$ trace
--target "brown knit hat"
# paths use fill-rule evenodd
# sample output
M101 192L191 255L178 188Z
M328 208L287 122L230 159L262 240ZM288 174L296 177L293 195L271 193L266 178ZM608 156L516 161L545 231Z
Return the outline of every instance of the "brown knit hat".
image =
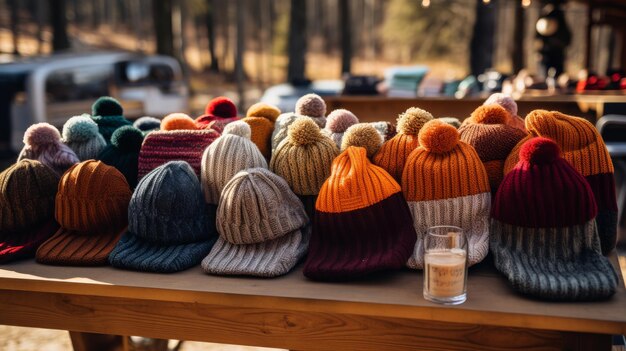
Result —
M249 108L243 121L250 125L251 131L251 140L259 149L265 158L268 159L271 157L271 138L275 122L281 112L277 107L263 103L256 103Z
M505 161L510 152L520 140L527 136L526 132L505 123L509 117L508 112L502 107L496 104L479 106L472 114L473 123L465 124L459 128L460 139L475 148L488 174L491 191L494 196L504 176L503 171Z
M50 237L58 227L54 219L54 199L59 180L59 176L51 169L39 162L34 160L24 159L11 166L0 174L0 262L6 262L25 257L32 257L39 245Z
M62 227L52 237L39 247L36 256L38 262L46 264L90 266L106 264L108 256L127 227L128 219L128 205L132 194L129 186L125 178L118 170L99 161L89 160L75 165L66 172L61 179L56 198L56 219Z
M423 125L427 122L433 119L432 114L419 108L413 107L408 109L398 117L397 124L397 134L392 138L383 144L378 153L374 156L373 161L375 164L385 169L396 181L400 182L402 177L402 173L406 159L411 152L419 146L418 134Z
M298 195L317 195L323 183L328 178L333 159L339 154L339 150L333 141L322 133L318 125L310 118L302 117L293 122L288 129L288 137L279 145L270 162L270 169L287 181L293 191Z

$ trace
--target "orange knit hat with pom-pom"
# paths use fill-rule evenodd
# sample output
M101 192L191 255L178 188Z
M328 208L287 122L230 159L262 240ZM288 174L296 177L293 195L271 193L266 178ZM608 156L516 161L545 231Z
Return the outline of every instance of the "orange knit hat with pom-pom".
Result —
M453 225L463 229L468 239L468 256L469 264L474 264L482 260L488 253L489 217L491 198L487 173L478 155L473 147L459 140L459 133L456 128L439 120L434 120L425 124L419 134L420 146L411 153L406 162L402 178L402 190L411 210L415 229L418 235L414 253L408 263L411 268L423 269L423 235L429 227L440 225Z
M425 123L433 119L433 115L424 110L414 107L408 109L398 117L397 124L397 134L392 138L383 144L380 149L374 157L373 162L377 165L383 168L398 181L400 181L406 159L411 152L419 146L418 133Z
M253 105L249 108L243 121L249 125L251 129L251 140L259 149L265 158L269 159L271 155L271 138L274 127L274 123L281 112L277 107L261 102Z

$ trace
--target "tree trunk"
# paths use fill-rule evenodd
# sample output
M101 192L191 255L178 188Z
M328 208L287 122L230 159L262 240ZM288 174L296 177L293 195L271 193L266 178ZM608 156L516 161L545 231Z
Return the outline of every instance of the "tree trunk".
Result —
M172 20L172 0L153 0L152 4L154 23L156 38L156 51L158 54L174 56Z
M18 43L19 41L19 10L20 0L9 0L8 2L10 9L10 25L12 37L13 51L14 55L19 55Z
M52 44L52 51L58 51L65 50L70 48L70 44L67 32L66 2L67 0L50 0L50 21L52 28L53 37Z
M495 6L492 4L484 4L481 0L476 0L476 19L473 29L473 33L470 45L470 67L472 75L477 76L485 72L485 70L492 67L493 61L494 38L495 22Z
M245 47L245 19L244 0L237 0L236 5L236 42L235 65L237 88L239 98L238 105L238 110L243 112L245 107L244 80L244 74L243 59Z
M219 72L219 64L215 47L215 39L216 41L215 30L214 12L215 7L214 4L214 0L207 0L206 25L207 30L208 46L211 61L209 70L215 72Z
M351 23L350 8L348 0L339 0L339 19L338 23L341 34L341 50L342 48L341 73L344 74L350 74L351 70L352 48L351 27Z
M38 46L37 50L39 54L43 53L44 40L43 35L43 31L45 27L46 21L46 16L47 8L46 10L47 3L44 1L37 1L35 6L36 6L37 30L37 36Z
M524 68L524 59L525 57L524 42L525 34L524 36L525 26L525 15L524 17L525 10L520 3L515 5L515 19L514 34L512 55L513 71L514 75Z
M290 19L288 43L288 56L289 60L288 64L287 79L290 83L301 84L306 80L305 75L305 56L307 47L306 42L306 0L291 0Z

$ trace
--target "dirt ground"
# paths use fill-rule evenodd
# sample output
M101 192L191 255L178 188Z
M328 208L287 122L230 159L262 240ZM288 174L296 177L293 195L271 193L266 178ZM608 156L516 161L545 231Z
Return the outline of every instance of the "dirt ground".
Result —
M68 332L66 331L5 326L0 325L0 351L64 351L72 349ZM193 342L185 341L180 351L278 351L277 349L273 349L209 343Z

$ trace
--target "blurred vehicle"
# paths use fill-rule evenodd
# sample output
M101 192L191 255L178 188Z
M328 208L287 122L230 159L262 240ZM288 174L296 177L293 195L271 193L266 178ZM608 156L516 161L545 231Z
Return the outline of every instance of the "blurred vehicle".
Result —
M314 81L309 84L295 85L287 83L276 85L266 89L261 99L261 101L278 107L282 112L294 112L297 100L302 96L310 93L314 93L323 97L328 96L337 96L341 94L344 88L344 82L341 80L320 80L318 81Z
M0 130L4 130L0 135L0 143L9 141L12 149L16 151L22 148L22 136L27 127L34 123L47 122L59 127L70 117L91 112L91 105L99 96L113 96L122 102L126 118L135 118L146 115L162 116L172 112L187 112L189 93L180 64L173 58L165 56L148 56L124 52L88 52L86 53L65 53L0 64Z

